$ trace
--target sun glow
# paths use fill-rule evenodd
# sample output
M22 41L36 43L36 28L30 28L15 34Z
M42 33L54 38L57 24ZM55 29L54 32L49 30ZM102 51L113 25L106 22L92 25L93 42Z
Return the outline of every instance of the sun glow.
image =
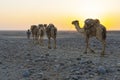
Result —
M120 11L120 0L0 0L0 11L1 9L0 16L0 30L3 29L27 29L29 28L31 24L37 24L44 23L48 24L51 23L55 24L58 28L60 30L73 30L75 29L72 24L71 26L71 21L75 20L79 20L81 27L84 25L84 20L88 18L92 18L95 19L95 18L99 19L101 23L107 27L107 29L111 30L115 30L119 29L120 31L120 15L119 17Z
M82 4L79 5L78 3L77 9L76 9L80 15L84 16L86 18L98 18L103 15L103 14L105 10L104 6L97 1L95 0L94 1L88 0L84 0L81 2L82 1L78 2Z

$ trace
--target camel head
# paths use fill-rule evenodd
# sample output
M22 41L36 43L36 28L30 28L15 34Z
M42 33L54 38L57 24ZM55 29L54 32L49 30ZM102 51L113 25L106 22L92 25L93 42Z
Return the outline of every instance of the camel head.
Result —
M72 20L72 23L75 27L77 30L77 31L81 33L81 28L79 24L79 21L78 20L74 20L73 22Z
M38 24L38 28L39 28L43 27L43 24Z
M74 20L73 22L72 20L72 24L76 27L79 27L80 29L79 22L78 20Z
M71 22L73 23L71 24L76 25L76 24L79 25L79 21L77 20L75 20Z
M37 29L37 25L31 25L31 26L30 30L33 31L36 27Z
M44 24L45 29L47 26L47 24Z

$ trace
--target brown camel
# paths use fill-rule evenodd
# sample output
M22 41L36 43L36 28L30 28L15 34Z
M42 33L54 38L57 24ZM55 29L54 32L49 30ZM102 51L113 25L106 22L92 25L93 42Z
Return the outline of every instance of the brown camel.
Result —
M37 38L40 45L43 45L43 41L44 33L44 25L43 24L39 24L38 27L37 34Z
M36 25L31 25L31 31L33 39L33 40L37 40L37 33L38 29Z
M72 21L72 25L73 23L75 27L79 33L83 33L85 37L86 41L86 45L85 52L83 53L87 53L87 47L91 52L95 52L89 47L89 38L94 37L95 37L100 41L101 41L103 46L102 49L101 56L104 56L105 52L106 40L105 42L106 38L106 29L101 23L100 25L100 21L97 19L86 19L84 23L85 23L83 28L80 28L79 23L79 21L78 20Z
M54 42L54 49L56 49L56 39L57 33L57 29L53 24L49 24L48 27L45 23L44 27L45 27L46 34L48 38L48 48L51 49L51 40L50 42L51 38L53 38Z

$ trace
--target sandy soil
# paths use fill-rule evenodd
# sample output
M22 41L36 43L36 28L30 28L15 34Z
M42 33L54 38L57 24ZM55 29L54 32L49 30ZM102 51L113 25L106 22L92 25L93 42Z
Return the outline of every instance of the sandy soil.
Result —
M44 42L45 46L41 46L38 44L34 44L31 38L29 41L26 37L26 33L23 31L0 31L0 80L120 80L120 32L118 31L112 31L107 33L107 40L106 53L105 57L100 57L101 45L99 41L94 38L90 39L91 44L90 44L93 49L95 50L95 54L89 52L86 54L82 53L84 52L85 43L84 38L80 34L75 31L66 31L58 32L57 41L57 49L48 49L47 46L47 39L45 36Z

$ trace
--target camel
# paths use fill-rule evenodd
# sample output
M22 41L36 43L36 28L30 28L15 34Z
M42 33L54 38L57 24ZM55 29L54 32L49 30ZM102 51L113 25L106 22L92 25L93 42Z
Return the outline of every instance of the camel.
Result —
M48 27L45 23L44 25L45 29L47 37L48 37L48 48L51 49L51 41L50 41L52 37L54 41L54 49L56 49L56 39L57 33L57 29L53 24L49 24Z
M33 40L37 40L37 32L38 30L36 25L31 25L31 29L30 27L32 35L33 39Z
M44 33L44 25L43 24L39 24L38 26L37 35L38 43L41 45L43 45L43 41Z
M100 25L100 21L97 19L86 19L84 23L84 27L82 29L79 25L79 21L78 20L72 21L72 23L75 27L79 33L81 33L85 36L86 44L85 50L84 53L87 53L87 49L88 49L92 52L94 53L94 49L93 51L89 46L89 39L93 37L96 37L101 43L102 41L102 49L101 56L104 56L105 52L106 40L105 42L106 38L106 30L105 25L104 27L101 23Z

